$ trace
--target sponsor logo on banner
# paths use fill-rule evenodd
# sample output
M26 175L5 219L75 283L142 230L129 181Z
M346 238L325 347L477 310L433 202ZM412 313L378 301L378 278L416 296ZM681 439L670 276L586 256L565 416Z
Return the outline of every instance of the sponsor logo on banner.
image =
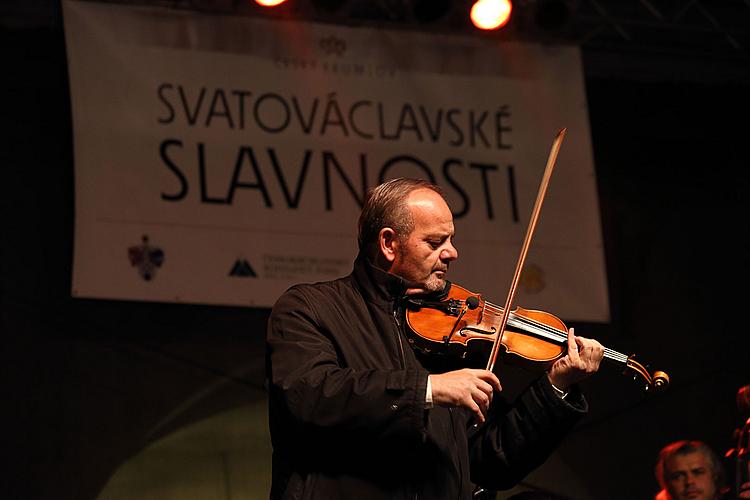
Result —
M229 273L229 276L246 278L247 277L251 277L255 278L257 275L253 268L250 264L247 259L237 259Z
M307 281L312 278L333 279L345 275L350 268L351 263L348 259L335 257L321 257L301 255L268 254L263 256L263 277L269 279L290 279L296 281Z
M537 294L541 292L546 288L545 273L541 267L535 264L527 264L524 268L520 278L520 283L524 292L531 294Z
M149 237L143 234L141 245L132 246L128 248L128 257L132 267L136 267L140 276L146 281L150 281L154 278L159 267L161 267L164 261L164 251L160 248L149 244Z

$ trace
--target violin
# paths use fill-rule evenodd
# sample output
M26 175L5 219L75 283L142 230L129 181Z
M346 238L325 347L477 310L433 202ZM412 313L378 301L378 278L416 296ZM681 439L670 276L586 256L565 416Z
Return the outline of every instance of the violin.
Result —
M487 301L479 294L473 293L458 285L449 282L440 300L427 300L418 297L406 299L405 318L411 334L410 342L419 350L427 354L439 353L464 359L470 350L481 351L490 343L496 343L504 308ZM518 364L531 370L545 370L566 353L568 329L562 320L547 312L516 307L508 316L507 323L499 342L505 354ZM645 389L663 390L669 385L669 376L660 370L651 373L631 356L625 355L605 347L604 358L621 366L624 373L632 373L634 378L640 377L645 383Z

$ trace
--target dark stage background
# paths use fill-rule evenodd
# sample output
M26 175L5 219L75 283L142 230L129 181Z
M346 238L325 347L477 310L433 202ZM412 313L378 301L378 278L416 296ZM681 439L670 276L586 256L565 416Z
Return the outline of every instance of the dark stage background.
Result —
M739 387L750 383L750 345L744 317L748 258L748 120L750 116L750 71L747 58L727 59L582 47L613 317L610 324L575 324L577 334L596 337L606 345L639 358L672 375L672 387L663 394L645 396L633 382L608 369L584 384L592 411L558 451L568 468L599 499L651 499L657 488L652 471L657 451L667 442L681 438L703 439L721 453L732 445L732 432L741 420L733 399ZM2 171L1 302L4 415L9 417L2 448L6 460L4 498L93 500L117 466L156 439L188 423L253 400L262 386L264 333L268 310L71 299L70 292L74 206L74 176L71 121L62 20L57 5L42 22L37 15L27 24L19 14L0 28L2 63ZM218 387L198 403L177 412L180 404L211 383Z

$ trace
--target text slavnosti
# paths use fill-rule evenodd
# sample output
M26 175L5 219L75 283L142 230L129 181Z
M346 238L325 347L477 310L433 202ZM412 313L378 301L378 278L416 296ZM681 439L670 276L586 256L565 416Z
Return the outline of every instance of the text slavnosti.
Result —
M495 108L475 109L404 102L394 103L368 99L339 99L336 93L306 97L269 92L254 93L248 90L199 87L189 89L181 85L163 83L156 88L155 96L158 101L156 120L170 135L160 142L158 152L162 163L171 174L160 193L161 199L168 202L179 202L191 198L205 204L233 205L238 194L258 200L270 211L280 206L295 210L304 204L317 204L328 212L344 205L347 198L362 207L368 187L395 176L420 176L444 187L449 196L455 195L454 218L469 217L472 211L489 220L494 220L498 209L514 223L518 223L518 203L515 177L516 166L508 155L493 155L499 150L509 154L513 151L510 106L502 105ZM181 138L176 134L188 130L233 130L245 132L233 153L209 139ZM340 145L349 140L403 145L404 151L388 151L383 155L376 149L363 147L361 152L341 150ZM264 139L283 133L288 135L303 134L311 141L289 141L281 148L267 144ZM308 189L314 175L323 189ZM482 155L489 150L495 158L489 161ZM428 147L417 152L414 147L419 142ZM455 148L438 158L441 148ZM320 142L321 137L334 139L329 143ZM469 185L480 186L471 192Z
M334 136L338 139L360 139L378 141L406 141L460 147L506 150L512 148L510 137L512 131L510 106L506 104L484 109L466 109L456 106L430 106L411 102L392 103L369 99L342 99L334 92L319 97L287 95L269 91L254 92L242 89L206 88L189 89L179 84L163 83L158 86L157 95L160 105L157 120L160 125L173 124L204 128L222 128L234 130L257 130L268 134L297 133L318 136Z

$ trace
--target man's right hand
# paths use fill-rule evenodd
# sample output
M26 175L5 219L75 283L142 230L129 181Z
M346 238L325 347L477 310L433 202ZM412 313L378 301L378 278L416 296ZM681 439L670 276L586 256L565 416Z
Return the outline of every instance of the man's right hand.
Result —
M495 390L500 392L502 388L499 380L491 371L479 369L463 369L440 374L429 375L432 392L433 404L450 407L465 407L473 413L479 423L483 423Z

